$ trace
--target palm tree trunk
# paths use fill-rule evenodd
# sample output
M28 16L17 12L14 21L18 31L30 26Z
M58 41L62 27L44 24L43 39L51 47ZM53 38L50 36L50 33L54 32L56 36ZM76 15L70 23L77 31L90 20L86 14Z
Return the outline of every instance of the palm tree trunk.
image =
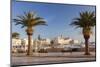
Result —
M85 38L85 55L90 55L89 48L89 43L88 45L89 39L90 38Z
M32 55L32 50L31 39L32 35L28 35L28 49L27 54L28 56Z

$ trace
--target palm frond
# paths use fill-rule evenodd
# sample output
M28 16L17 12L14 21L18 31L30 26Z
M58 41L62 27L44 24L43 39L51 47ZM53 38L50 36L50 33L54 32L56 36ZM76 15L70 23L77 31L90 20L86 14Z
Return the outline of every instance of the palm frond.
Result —
M45 19L44 18L37 16L35 12L29 12L31 11L27 12L24 12L24 15L17 16L17 18L12 20L16 23L14 24L17 25L21 24L23 29L24 26L25 27L30 27L40 25L47 25L45 23L47 22L43 20Z
M44 21L38 21L38 22L33 24L33 26L42 25L46 25L47 26L46 22Z
M75 26L78 28L81 27L81 28L86 27L91 27L95 26L96 22L96 18L95 17L94 12L90 12L86 11L87 12L82 12L80 13L80 17L76 18L75 17L70 25Z

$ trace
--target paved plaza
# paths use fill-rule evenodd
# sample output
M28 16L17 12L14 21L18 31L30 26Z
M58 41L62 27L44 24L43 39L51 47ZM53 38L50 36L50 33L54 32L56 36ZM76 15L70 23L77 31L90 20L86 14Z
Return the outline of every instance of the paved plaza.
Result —
M11 60L12 65L27 65L34 64L32 65L42 64L55 63L63 63L67 62L65 63L73 62L77 62L90 61L95 61L96 60L95 56L95 52L91 52L91 55L88 56L84 55L84 52L75 52L71 53L33 53L33 55L29 57L24 54L16 54L14 55L13 53Z

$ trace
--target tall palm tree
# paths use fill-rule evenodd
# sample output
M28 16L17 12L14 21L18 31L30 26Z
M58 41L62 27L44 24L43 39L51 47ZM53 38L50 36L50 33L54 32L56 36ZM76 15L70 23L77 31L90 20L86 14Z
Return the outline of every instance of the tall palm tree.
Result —
M85 42L85 55L90 55L88 44L91 32L93 32L91 30L96 24L96 17L94 13L95 12L91 12L85 11L86 12L81 12L79 17L78 18L74 18L72 23L70 24L77 27L75 28L82 28L83 38L84 36Z
M35 12L29 12L31 11L27 12L24 12L24 15L17 16L17 18L12 20L14 20L15 23L16 21L16 25L17 25L21 24L23 29L25 27L26 27L26 31L28 36L28 48L27 55L31 55L32 54L32 50L31 46L32 48L31 43L31 38L33 34L34 28L35 26L42 25L46 25L46 23L43 18L42 18L38 16L37 16Z

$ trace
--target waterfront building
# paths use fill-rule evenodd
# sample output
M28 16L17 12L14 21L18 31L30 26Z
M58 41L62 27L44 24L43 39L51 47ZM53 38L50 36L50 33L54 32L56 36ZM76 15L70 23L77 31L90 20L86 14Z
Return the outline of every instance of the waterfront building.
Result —
M68 37L64 37L60 36L54 39L54 43L57 44L64 45L65 44L66 45L70 43L71 40L72 42L72 39Z
M12 38L12 51L15 52L19 49L21 48L21 39L17 38Z

